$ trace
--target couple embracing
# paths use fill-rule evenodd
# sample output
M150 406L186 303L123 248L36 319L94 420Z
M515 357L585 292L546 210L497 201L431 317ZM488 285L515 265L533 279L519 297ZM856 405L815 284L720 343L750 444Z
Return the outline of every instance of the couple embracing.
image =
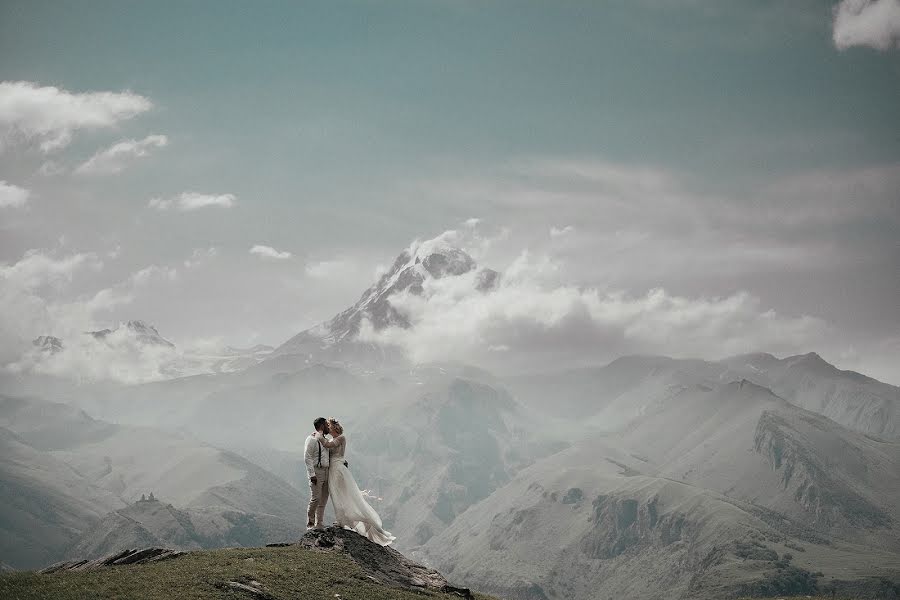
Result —
M314 421L315 432L309 435L305 444L305 460L310 486L307 529L323 527L324 513L330 496L333 503L337 525L354 531L374 542L384 546L391 544L396 538L383 529L381 519L375 510L369 505L350 472L346 458L347 439L339 422L335 419L320 417Z

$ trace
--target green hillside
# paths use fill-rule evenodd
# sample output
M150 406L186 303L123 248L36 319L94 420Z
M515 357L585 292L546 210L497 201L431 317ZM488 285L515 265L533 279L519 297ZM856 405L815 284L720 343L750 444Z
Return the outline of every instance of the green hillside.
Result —
M295 545L284 547L215 550L190 552L167 561L109 567L86 571L63 571L51 574L17 572L0 575L0 598L22 600L144 599L149 600L276 599L335 600L338 596L343 599L388 600L420 600L424 597L460 599L460 595L400 589L379 583L348 556L337 553L316 551ZM260 589L256 592L241 589L233 583Z

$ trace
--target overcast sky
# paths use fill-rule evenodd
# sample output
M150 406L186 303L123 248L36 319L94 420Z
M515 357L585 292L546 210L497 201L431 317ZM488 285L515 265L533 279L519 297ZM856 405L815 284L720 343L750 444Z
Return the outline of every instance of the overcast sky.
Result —
M140 318L183 347L205 342L274 345L347 307L412 240L446 235L518 284L484 302L445 303L457 292L439 289L431 308L409 305L424 327L418 340L403 340L421 360L470 354L473 338L486 353L538 348L552 359L569 353L597 363L634 351L715 358L742 351L817 352L836 364L900 385L900 0L865 1L611 0L606 2L429 0L257 3L217 2L3 2L0 6L0 362L9 362L38 334L66 335Z

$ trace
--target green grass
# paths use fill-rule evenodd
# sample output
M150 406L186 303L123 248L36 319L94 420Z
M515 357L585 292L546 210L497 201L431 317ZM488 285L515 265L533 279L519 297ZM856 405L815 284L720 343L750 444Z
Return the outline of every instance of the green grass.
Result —
M336 593L343 600L421 600L428 597L439 599L451 598L442 594L410 592L386 587L373 582L354 562L342 555L307 550L296 546L276 548L229 549L191 552L172 560L140 565L128 565L83 572L67 572L45 575L29 572L8 573L0 576L0 597L4 600L74 600L97 599L186 600L230 599L245 600L251 597L243 592L228 589L225 585L229 580L247 583L252 580L258 581L269 594L278 599L336 600ZM478 596L482 600L491 600L485 596Z

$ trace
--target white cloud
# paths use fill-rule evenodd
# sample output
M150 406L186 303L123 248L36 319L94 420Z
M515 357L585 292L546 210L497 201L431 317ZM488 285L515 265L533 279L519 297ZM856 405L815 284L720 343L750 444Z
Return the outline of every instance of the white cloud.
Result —
M0 364L15 360L24 349L28 349L33 338L48 331L49 324L54 321L50 304L44 297L57 293L73 280L80 270L101 270L103 265L94 253L78 253L57 258L42 250L34 249L25 253L21 259L12 264L0 263Z
M192 211L207 207L217 207L230 208L236 204L236 196L233 194L205 194L194 192L184 192L178 196L173 198L153 198L149 201L148 206L156 209L162 211L173 209L183 212Z
M348 259L334 259L308 263L305 267L305 272L307 276L318 279L338 279L345 280L356 275L357 269L356 264Z
M66 173L66 168L51 159L42 163L36 173L45 177L53 177Z
M71 281L78 270L85 268L100 270L104 265L94 253L77 253L57 259L38 249L33 249L26 252L20 260L12 264L0 263L0 278L6 286L28 290L33 290L45 285L57 286Z
M214 258L218 255L218 249L215 247L210 247L205 249L199 248L194 249L191 256L183 262L184 266L189 269L197 267Z
M177 278L177 269L165 266L161 267L156 265L151 265L132 274L130 278L131 282L136 286L143 286L155 281L175 281Z
M480 218L473 217L468 219L464 221L464 225L467 227L473 228L478 226L481 222Z
M23 206L27 203L30 196L30 191L7 182L0 179L0 208L18 208Z
M574 233L575 229L572 225L568 225L560 228L554 226L550 228L550 237L555 238L565 236Z
M836 47L842 50L855 46L867 46L881 50L887 50L900 46L900 0L842 0L834 9L833 39Z
M178 350L166 347L143 344L135 333L123 327L99 340L85 333L115 326L110 320L110 311L132 304L141 289L156 282L167 283L177 279L177 270L170 267L152 265L135 272L115 284L91 293L63 299L70 283L84 271L102 269L102 264L94 253L79 253L57 258L41 250L31 250L15 263L0 265L0 368L15 372L28 370L85 380L110 380L133 383L171 377L170 366L181 357ZM48 355L32 345L32 340L40 335L53 335L62 339L63 351Z
M165 147L168 143L168 138L164 135L150 135L141 140L126 140L119 142L108 148L98 152L85 162L77 167L74 172L79 174L96 175L114 174L122 171L131 160L148 156L151 148L158 148Z
M723 278L766 273L838 269L884 257L885 225L900 223L896 192L900 179L900 163L867 168L808 170L729 194L711 193L689 175L668 170L611 163L602 159L573 160L535 159L501 166L486 174L466 178L424 181L416 190L430 201L476 206L495 221L515 211L515 241L498 239L490 246L491 259L500 252L507 261L523 247L567 255L564 266L569 281L606 281L624 289L658 287L699 287L708 283L716 290ZM571 223L579 234L548 239L548 225L556 223L560 234L564 224ZM873 235L855 236L860 226L873 229Z
M256 244L248 251L252 254L263 258L279 260L285 260L291 258L292 254L287 251L279 251L269 246Z
M37 142L41 150L46 153L62 148L69 144L75 131L109 128L124 120L132 118L153 108L150 100L133 92L98 92L74 93L52 86L41 86L33 82L19 81L0 81L0 131L5 142Z

